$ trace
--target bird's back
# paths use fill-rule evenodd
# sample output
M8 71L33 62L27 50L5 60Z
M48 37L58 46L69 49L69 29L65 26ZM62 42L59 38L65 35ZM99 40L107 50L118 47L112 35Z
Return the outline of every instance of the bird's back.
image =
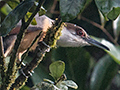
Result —
M37 23L37 25L32 25L31 23L27 29L27 31L26 31L24 36L22 40L19 48L18 53L22 53L30 46L32 42L38 34L39 34L42 30L44 34L45 34L49 26L50 27L52 26L52 22L54 22L53 20L44 15L40 16L37 14L35 17L35 19ZM21 20L13 30L11 30L11 32L7 36L3 38L4 48L5 56L7 56L11 51L14 45L15 41L17 38L17 34L19 33L21 25ZM37 41L32 47L31 49L34 50L36 47L37 45Z

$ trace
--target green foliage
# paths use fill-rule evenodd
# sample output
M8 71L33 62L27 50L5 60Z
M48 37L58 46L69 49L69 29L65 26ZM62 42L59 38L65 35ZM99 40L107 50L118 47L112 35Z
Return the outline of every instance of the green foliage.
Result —
M82 10L85 4L86 0L60 0L60 6L61 14L63 21L69 21L75 18Z
M106 51L113 59L116 63L120 64L120 54L119 56L120 51L120 47L116 46L115 46L112 44L106 41L102 41L105 42L106 45L110 47L110 51Z
M90 90L103 90L108 87L109 83L110 83L112 78L116 75L118 68L118 67L117 63L114 62L110 56L106 55L107 56L102 57L99 61L94 68L93 72L92 73L90 85Z
M85 28L88 33L89 34L99 38L97 38L97 40L105 45L110 48L110 51L105 51L94 47L74 48L65 48L59 47L55 49L51 50L51 52L46 54L46 55L43 61L35 70L35 72L31 78L33 86L34 85L36 85L33 90L42 88L42 90L49 90L58 89L68 90L68 86L69 87L76 89L78 86L78 90L112 90L114 89L110 86L114 86L115 90L119 90L120 88L120 73L116 73L118 72L118 66L120 63L120 0L58 0L59 4L57 2L55 10L59 11L63 21L74 23ZM25 0L21 4L19 0L6 0L6 3L3 7L0 1L0 17L2 17L2 20L0 24L1 25L0 30L0 35L3 36L7 35L16 25L24 16L28 16L28 19L30 16L34 11L38 3L37 0ZM54 13L51 12L51 7L55 7L55 2L53 6L53 2L56 0L47 0L45 1L50 3L44 3L43 7L48 7L42 9L38 12L40 16L41 15L45 14L51 18L55 18L58 14ZM70 80L65 80L61 79L62 74L65 73ZM31 57L27 57L26 62L27 63L33 58ZM20 90L29 90L31 89L26 86L25 87ZM37 24L35 20L34 18L32 24L35 25ZM56 61L57 60L61 60L63 61L54 62L52 61ZM49 68L48 66L52 62L53 62ZM49 73L48 68L50 69L50 76ZM100 15L104 17L102 19ZM44 78L50 78L48 79L42 79ZM87 19L83 19L83 17L85 18ZM30 83L31 85L31 82L27 82ZM47 13L45 12L48 11ZM102 38L104 39L99 39Z
M7 15L13 10L8 6L10 5L5 4L7 5L5 5L1 8L1 12L6 15Z
M17 7L18 4L20 4L20 0L10 0L6 3L13 9L16 7Z
M39 12L39 14L40 16L45 14L45 13L48 11L44 9L46 8L42 7L41 8Z
M98 8L102 13L106 19L108 18L112 20L116 19L117 17L120 13L117 11L120 10L119 8L120 6L120 1L118 0L111 0L113 1L109 0L95 0L95 2ZM117 7L117 8L116 9L116 7Z
M90 57L89 53L85 50L81 48L64 48L61 47L57 48L57 49L53 51L52 55L54 60L63 60L66 64L66 72L65 72L68 78L72 78L72 80L74 80L78 85L80 90L85 90L86 86L85 88L85 85L87 77L87 74L90 63Z
M9 14L4 20L1 25L0 30L0 35L3 36L7 35L15 26L19 21L21 19L22 19L30 8L30 6L31 8L34 3L33 1L35 0L27 0L23 2L17 6L14 10L9 13Z
M113 21L113 25L114 35L117 40L120 34L120 17L119 15L117 19Z
M119 16L120 12L120 7L113 7L113 8L107 15L107 16L110 20L114 20Z
M71 80L65 80L67 81L62 81L62 84L72 88L77 89L78 87L76 83Z
M100 39L94 37L94 39L98 40L98 41L107 46L111 49L109 50L111 51L105 50L113 59L116 63L120 64L120 54L119 56L120 51L120 47L114 45L108 41L104 40L106 39L102 39L98 38Z
M50 74L56 81L59 77L61 77L61 76L63 73L65 69L65 63L61 61L56 61L58 62L54 62L49 66Z
M29 19L32 14L33 13L27 12L25 19L26 22L28 19ZM34 17L31 23L33 25L37 25L37 23Z
M62 61L58 61L54 62L49 66L50 74L55 80L55 82L52 81L48 79L44 79L44 82L39 83L31 89L35 90L33 89L44 90L62 90L60 89L64 90L68 90L68 87L76 89L79 87L77 85L74 81L70 80L66 80L66 77L64 73L63 75L65 68L65 63Z

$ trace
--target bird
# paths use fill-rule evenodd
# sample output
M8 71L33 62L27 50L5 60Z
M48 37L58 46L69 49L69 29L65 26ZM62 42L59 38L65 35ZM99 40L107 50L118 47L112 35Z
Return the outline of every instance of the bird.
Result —
M65 23L65 24L61 32L61 36L60 37L57 41L57 45L61 47L77 47L90 46L92 45L98 47L102 49L111 50L108 47L97 41L91 38L83 28L74 24L66 22ZM34 17L37 23L37 25L34 25L30 24L26 31L24 36L20 44L19 48L17 52L17 58L20 59L21 59L21 56L25 53L27 49L31 44L35 38L41 31L46 32L48 28L52 27L52 26L55 21L55 20L50 19L50 18L45 15L39 16L38 14ZM16 26L16 27L12 29L10 33L5 37L3 37L4 54L5 57L9 56L11 52L13 47L14 47L15 41L17 38L17 34L19 33L21 25L21 20ZM34 43L35 44L31 47L31 51L32 50L34 51L37 46L37 43L41 40L39 40Z

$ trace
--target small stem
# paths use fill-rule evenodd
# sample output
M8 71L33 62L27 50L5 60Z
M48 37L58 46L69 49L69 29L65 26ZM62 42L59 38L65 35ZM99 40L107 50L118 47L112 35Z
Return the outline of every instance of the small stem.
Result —
M22 23L22 24L19 34L17 35L17 39L15 43L14 47L11 54L12 54L10 58L10 63L8 65L8 69L6 73L6 79L5 84L6 82L5 87L6 89L5 90L10 88L10 85L14 82L15 76L15 72L17 72L16 69L16 63L17 59L16 55L21 41L25 31L25 27L24 29L25 25L25 24Z
M36 68L41 61L42 61L43 57L50 47L54 46L53 45L57 40L60 35L59 33L61 32L62 28L59 28L61 27L59 26L63 27L63 23L62 26L61 25L61 21L58 17L58 20L55 21L55 25L54 23L53 26L50 28L48 30L46 34L46 37L42 40L44 41L38 42L38 46L36 47L34 57L32 61L26 66L25 67L23 70L23 74L22 72L21 75L16 79L14 84L12 86L10 90L17 89L22 86L23 86L28 77L30 76L32 75L30 75L32 71Z
M14 49L12 50L12 54L10 58L10 62L8 66L8 69L6 73L6 79L5 86L4 87L9 89L12 82L15 81L12 79L16 77L14 76L17 71L15 71L19 69L16 69L16 59L17 61L16 54L18 49L23 36L25 31L34 17L39 10L40 6L41 8L42 3L41 3L37 6L37 10L35 10L35 11L31 16L25 24L25 20L23 18L22 21L22 26L21 26L19 34L17 35L17 39L15 43Z
M109 38L115 45L119 45L116 41L115 39L114 41L114 39L105 28L97 23L86 18L82 16L81 15L81 19L88 22L89 23L101 29Z
M28 20L25 24L26 26L25 27L27 28L34 17L40 9L40 8L43 4L45 1L46 0L41 0L43 1L39 0L39 2L37 3L39 3L35 10L32 14ZM26 57L30 49L37 39L39 35L40 36L41 31L38 36L37 35L35 39L29 48L27 50L24 57L22 59L19 65L18 64L18 68L22 63L22 62Z
M4 50L3 43L2 36L0 36L0 71L2 80L0 81L2 81L2 85L1 86L4 84L5 80L4 81L6 69L5 63L5 61L4 58L5 60L4 54Z
M23 29L26 29L29 25L32 20L39 10L41 6L42 6L45 1L46 0L39 0L39 3L36 9L33 13L28 20L24 25ZM22 86L25 82L27 79L23 74L18 77L21 77L24 79L18 78L16 79L15 82L10 89L11 90L15 89L16 88L20 88L20 86ZM19 67L21 64L20 62ZM26 72L25 74L27 75ZM21 26L21 28L22 28L22 27ZM28 50L29 50L29 49L28 48ZM25 57L24 56L24 58L25 58ZM27 73L28 73L28 72L27 71ZM29 74L30 74L30 73L29 72ZM18 80L18 81L17 82L17 80ZM16 87L16 85L17 85L17 86ZM15 86L15 87L14 88L14 86Z
M2 36L0 36L0 53L1 57L0 58L2 58L3 60L4 56L4 49Z
M17 89L24 85L27 80L29 76L32 76L30 74L38 65L42 60L44 56L44 55L48 49L48 47L47 47L41 42L40 42L37 47L35 51L35 55L32 61L23 69L23 73L15 80L15 82L10 89L11 90Z

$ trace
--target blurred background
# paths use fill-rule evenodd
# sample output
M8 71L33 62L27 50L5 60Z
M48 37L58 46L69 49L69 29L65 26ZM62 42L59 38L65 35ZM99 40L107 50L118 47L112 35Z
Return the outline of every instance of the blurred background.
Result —
M27 84L26 82L26 87L31 87L38 83L42 82L45 77L54 81L53 78L48 74L50 73L49 69L49 65L53 62L59 60L61 60L65 62L65 72L64 72L66 75L68 80L72 80L77 83L78 87L78 89L76 90L120 90L120 81L119 64L114 61L115 57L113 59L112 55L101 49L93 46L89 46L74 48L65 48L56 46L56 48L51 49L51 51L45 55L44 59L40 64L34 71L35 71L32 77L29 78ZM120 21L117 25L117 37L115 33L116 32L114 27L115 23L113 20L109 20L105 21L101 19L101 15L96 4L94 0L87 0L87 4L81 12L81 13L77 15L77 17L72 20L68 21L68 22L73 23L84 28L89 35L102 39L104 39L112 43L114 47L115 47L119 48L120 42L120 35L119 37L120 29ZM46 0L46 1L43 6L43 7L48 11L44 14L54 20L59 16L60 16L60 4L59 0ZM19 4L19 0L11 0L11 2L9 2L9 0L2 0L4 1L0 1L0 11L1 23L11 10L16 7L17 4ZM27 63L31 60L34 55L34 52L30 52L29 55L26 60L25 63ZM120 50L120 49L118 49L119 51L111 52L117 54L120 54ZM16 4L11 6L12 2L16 2ZM113 38L115 42L111 41L111 37ZM22 90L26 90L24 86ZM115 58L119 59L120 61L120 58ZM103 30L105 29L106 31ZM107 34L109 33L110 35Z

